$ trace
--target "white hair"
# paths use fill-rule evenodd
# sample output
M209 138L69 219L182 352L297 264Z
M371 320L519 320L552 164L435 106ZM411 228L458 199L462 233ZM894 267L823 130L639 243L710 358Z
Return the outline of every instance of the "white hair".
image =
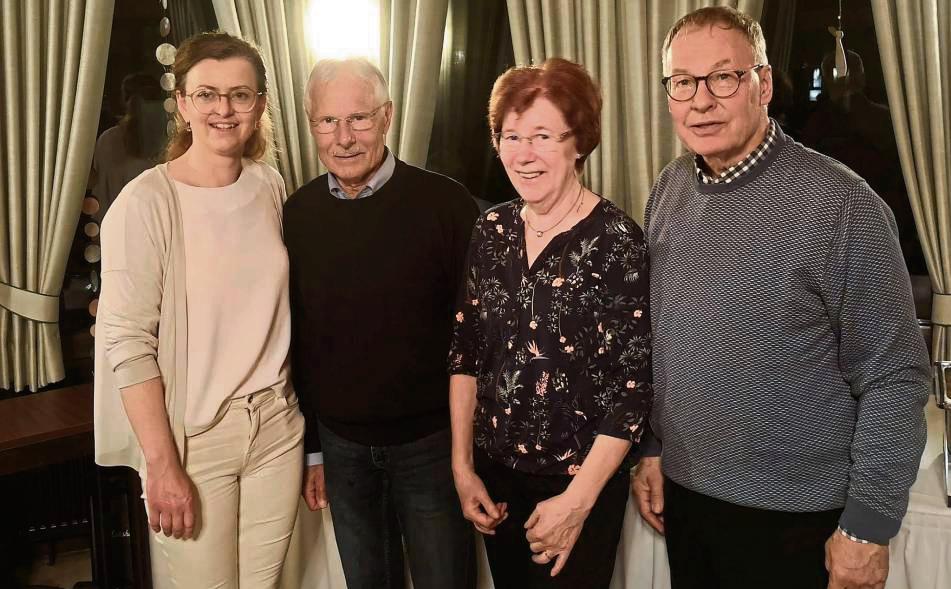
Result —
M362 57L352 57L343 59L323 59L317 62L311 72L305 88L304 99L304 110L310 116L314 101L312 94L318 86L331 81L343 72L350 73L370 84L373 90L375 104L381 104L390 100L387 83L382 73L377 66L367 59Z

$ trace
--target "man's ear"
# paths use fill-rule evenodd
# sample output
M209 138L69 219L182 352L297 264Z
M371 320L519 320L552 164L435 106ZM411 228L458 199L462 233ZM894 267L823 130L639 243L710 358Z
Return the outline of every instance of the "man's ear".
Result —
M759 104L762 106L768 106L773 96L773 88L772 67L767 65L759 70L760 86L760 99Z
M392 101L388 101L383 108L384 119L383 130L384 135L388 132L392 119L394 107Z

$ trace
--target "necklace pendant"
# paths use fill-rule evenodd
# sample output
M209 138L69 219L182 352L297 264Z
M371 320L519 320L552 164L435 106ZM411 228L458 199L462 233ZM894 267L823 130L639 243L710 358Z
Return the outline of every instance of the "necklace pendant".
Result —
M536 230L535 232L537 237L541 238L542 236L543 238L543 233L542 231L538 231Z

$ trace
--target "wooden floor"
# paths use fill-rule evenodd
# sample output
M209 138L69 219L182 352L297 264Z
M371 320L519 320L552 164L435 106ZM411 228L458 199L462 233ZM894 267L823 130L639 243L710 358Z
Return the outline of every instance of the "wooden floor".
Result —
M49 566L45 557L40 557L34 560L31 572L28 578L28 583L35 586L54 587L65 589L72 589L77 582L90 582L92 577L90 554L89 550L77 550L58 554L54 566Z

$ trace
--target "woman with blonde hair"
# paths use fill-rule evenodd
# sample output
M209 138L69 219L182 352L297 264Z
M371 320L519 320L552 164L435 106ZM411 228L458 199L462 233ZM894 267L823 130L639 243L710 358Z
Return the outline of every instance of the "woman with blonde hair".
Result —
M281 211L286 192L279 173L261 162L271 145L265 68L258 50L250 43L224 33L205 33L186 40L179 49L171 72L176 76L177 131L169 143L166 162L142 173L122 190L103 223L102 293L97 320L96 363L96 458L100 465L128 465L140 471L150 526L154 585L158 587L242 587L258 589L277 586L296 515L301 482L303 422L289 378L288 351L290 340L287 255L282 240Z

